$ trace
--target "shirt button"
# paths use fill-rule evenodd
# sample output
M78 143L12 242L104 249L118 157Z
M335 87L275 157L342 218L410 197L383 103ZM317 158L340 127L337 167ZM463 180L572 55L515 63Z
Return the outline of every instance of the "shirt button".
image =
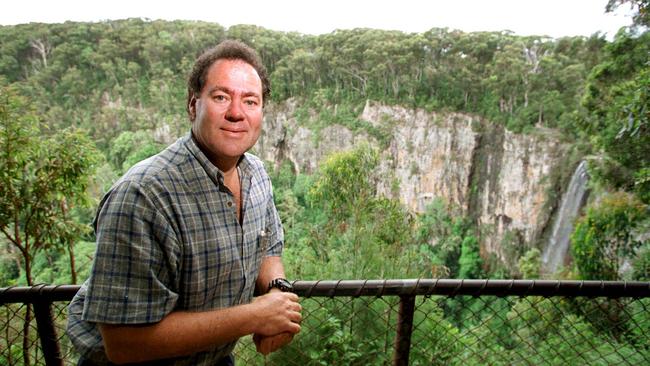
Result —
M228 201L227 204L228 207L232 207L232 202L230 201Z

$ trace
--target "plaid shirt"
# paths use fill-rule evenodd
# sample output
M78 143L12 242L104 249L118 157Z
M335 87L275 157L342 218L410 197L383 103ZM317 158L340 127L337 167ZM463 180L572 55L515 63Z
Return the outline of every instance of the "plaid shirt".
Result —
M101 338L96 323L124 324L144 324L157 322L174 310L201 311L227 307L249 302L253 295L261 261L264 256L280 256L283 248L283 231L273 200L270 180L258 158L246 153L238 164L240 178L243 222L239 223L233 196L224 184L223 175L207 158L188 134L157 155L134 166L107 193L100 204L95 222L97 248L91 275L69 306L68 334L82 357L101 363L107 363ZM162 364L187 365L208 365L229 354L235 342L184 358L174 359Z

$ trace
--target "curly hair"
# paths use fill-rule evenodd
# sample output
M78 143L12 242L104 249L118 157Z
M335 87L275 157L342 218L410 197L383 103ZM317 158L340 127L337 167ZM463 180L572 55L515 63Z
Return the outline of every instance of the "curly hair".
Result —
M190 115L189 105L193 96L200 94L204 86L208 69L217 61L221 59L234 60L240 60L245 62L252 66L256 71L261 80L262 86L262 98L264 105L271 92L270 83L267 72L257 52L252 48L242 42L234 40L226 40L203 52L196 60L189 76L187 85L188 89L186 109Z

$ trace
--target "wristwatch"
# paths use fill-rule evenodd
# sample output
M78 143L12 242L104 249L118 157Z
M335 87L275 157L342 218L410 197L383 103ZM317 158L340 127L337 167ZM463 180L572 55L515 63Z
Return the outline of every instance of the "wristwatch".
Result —
M293 287L291 283L286 279L282 278L276 278L269 283L268 289L269 291L273 288L277 288L283 292L293 292Z

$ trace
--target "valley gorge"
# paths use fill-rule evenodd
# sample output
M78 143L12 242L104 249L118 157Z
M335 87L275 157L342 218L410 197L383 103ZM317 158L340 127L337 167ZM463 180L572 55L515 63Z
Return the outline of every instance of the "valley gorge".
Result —
M342 125L332 124L318 131L296 116L297 104L293 99L280 104L270 105L265 112L264 130L253 152L268 162L290 161L296 173L312 174L317 170L319 162L330 153L351 149L363 140L381 151L376 193L397 199L414 213L422 213L428 204L438 197L449 205L455 213L470 216L480 229L481 251L484 257L493 255L510 266L527 250L533 247L545 250L555 213L560 203L561 193L579 162L574 156L571 145L563 143L558 131L538 127L524 134L513 133L498 125L469 114L430 112L420 109L411 109L368 101L358 118L370 127L355 130ZM379 139L369 129L385 131L385 139Z

